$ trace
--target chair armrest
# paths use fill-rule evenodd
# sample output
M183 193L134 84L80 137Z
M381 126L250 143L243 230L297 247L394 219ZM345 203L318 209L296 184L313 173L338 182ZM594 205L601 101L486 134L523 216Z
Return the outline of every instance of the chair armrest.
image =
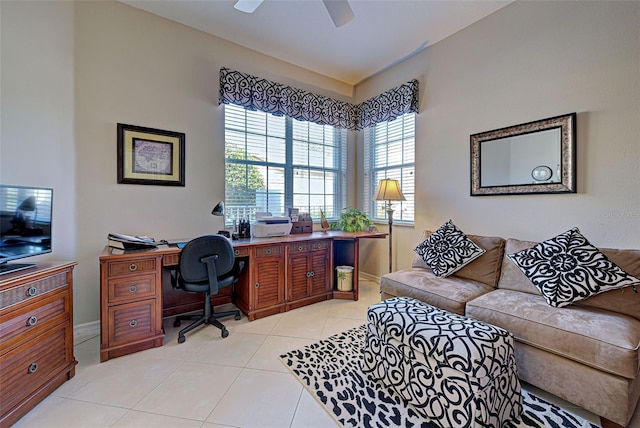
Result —
M171 281L172 288L176 289L179 288L178 285L178 265L174 267L168 268L170 273Z
M235 278L233 283L237 283L245 268L245 261L243 260L239 260L237 266L237 270L234 274Z

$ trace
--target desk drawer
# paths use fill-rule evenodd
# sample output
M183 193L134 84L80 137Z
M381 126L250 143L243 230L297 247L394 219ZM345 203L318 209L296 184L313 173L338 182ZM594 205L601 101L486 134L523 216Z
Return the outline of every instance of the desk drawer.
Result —
M290 249L289 247L290 254L301 253L320 250L326 250L328 247L328 241L312 241L308 242L301 242L293 244L290 244Z
M234 253L235 257L245 257L249 256L249 248L247 247L243 247L241 248L236 248L234 249Z
M72 350L67 348L67 344L72 342L72 330L70 326L62 325L39 336L8 353L0 357L0 403L0 414L3 414L25 399L30 394L70 364L72 357Z
M156 277L155 273L150 274L138 275L132 277L125 277L108 280L109 298L109 303L126 302L139 299L155 297L156 293Z
M15 338L20 341L26 341L31 339L35 335L55 323L70 319L71 305L69 294L65 289L65 292L53 294L45 298L31 304L25 305L9 312L4 310L0 317L0 352L8 346L14 346L8 342Z
M145 259L133 259L125 261L116 261L107 263L107 275L110 277L114 276L131 274L135 273L154 272L156 271L157 263L157 258L147 258Z
M282 246L278 245L277 245L272 246L256 247L254 251L255 251L255 256L258 258L265 257L269 257L280 256L282 253Z
M66 272L62 272L54 275L45 277L39 280L35 281L13 288L7 289L1 292L0 293L0 309L4 309L16 304L32 301L40 299L42 294L68 285Z
M134 303L113 306L109 308L109 345L113 347L122 344L126 344L138 339L142 339L154 336L156 323L155 314L156 298Z

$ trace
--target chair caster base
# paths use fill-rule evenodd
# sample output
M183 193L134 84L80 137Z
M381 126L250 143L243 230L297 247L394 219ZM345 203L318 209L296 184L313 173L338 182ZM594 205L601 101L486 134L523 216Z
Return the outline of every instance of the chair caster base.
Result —
M240 314L236 314L235 316L235 320L239 320L241 319L241 315Z
M229 336L229 333L227 329L223 329L222 328L221 333L222 338L227 338L225 337Z
M184 343L186 339L185 336L179 336L178 339L178 343Z
M175 320L173 326L176 327L180 327L181 323L179 320Z

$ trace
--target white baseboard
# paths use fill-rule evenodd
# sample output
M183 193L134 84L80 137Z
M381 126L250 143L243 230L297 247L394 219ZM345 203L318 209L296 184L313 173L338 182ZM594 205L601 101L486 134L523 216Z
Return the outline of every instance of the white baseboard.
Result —
M89 322L90 323L79 324L74 326L74 337L85 335L100 334L100 320Z
M364 279L367 280L374 281L379 283L380 279L380 277L367 273L363 272L359 272L359 276Z

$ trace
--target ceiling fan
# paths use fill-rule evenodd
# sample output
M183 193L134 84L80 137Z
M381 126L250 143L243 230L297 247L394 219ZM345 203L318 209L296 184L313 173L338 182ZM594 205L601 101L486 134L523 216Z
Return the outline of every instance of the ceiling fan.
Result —
M340 27L350 22L355 17L349 4L348 0L322 0L336 27ZM234 8L246 13L252 13L261 5L264 0L239 0L235 3Z

